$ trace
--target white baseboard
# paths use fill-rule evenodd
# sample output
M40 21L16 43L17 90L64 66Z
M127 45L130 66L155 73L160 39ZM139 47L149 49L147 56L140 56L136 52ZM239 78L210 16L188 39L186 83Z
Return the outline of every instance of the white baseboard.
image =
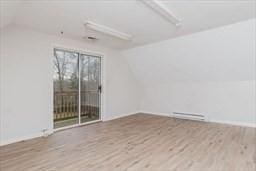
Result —
M14 143L31 139L41 137L52 134L53 132L53 130L50 130L45 133L41 132L36 133L25 136L13 138L6 140L0 142L0 146L2 146ZM105 119L102 121L108 121L118 119L124 117L125 117L136 114L141 113L153 115L164 116L169 117L173 117L173 115L172 114L164 113L155 112L141 111L136 111L138 112L133 112L121 115L120 115ZM256 128L256 123L249 123L233 121L224 121L216 120L210 119L212 120L206 120L205 122L219 123L224 124L239 126L250 127Z
M225 121L210 119L206 116L206 118L205 122L218 123L232 125L245 127L249 127L256 128L256 123L248 123L244 122L232 121ZM156 115L162 116L173 117L173 115L171 114L163 113L155 112L141 111L138 113L143 113L147 114Z
M0 146L2 146L10 144L19 142L27 140L36 138L43 137L47 136L53 133L53 130L49 131L48 131L44 133L45 132L40 132L24 136L20 137L17 137L1 141L0 144Z
M140 113L152 115L166 116L170 117L171 115L172 114L162 113L156 112L142 111L137 112Z
M120 115L119 115L112 117L104 119L103 118L103 122L117 119L125 117L139 113L141 112L130 112L132 113L128 113Z
M2 146L23 141L35 138L44 137L44 136L52 134L55 131L51 130L49 131L48 131L44 133L45 132L40 132L24 136L20 137L17 137L6 140L0 141L0 146ZM133 113L129 113L121 115L120 115L113 117L102 120L104 121L108 121L124 117L138 113L139 112L131 112Z
M149 114L150 115L154 115L163 116L176 118L180 119L193 120L202 121L207 122L208 121L208 117L206 116L205 115L205 120L200 120L194 119L187 117L179 117L176 115L172 113L166 113L152 112L144 111L140 111L140 113Z
M247 123L243 122L231 121L226 121L214 120L210 120L207 122L218 123L225 124L237 126L248 127L256 128L256 123Z

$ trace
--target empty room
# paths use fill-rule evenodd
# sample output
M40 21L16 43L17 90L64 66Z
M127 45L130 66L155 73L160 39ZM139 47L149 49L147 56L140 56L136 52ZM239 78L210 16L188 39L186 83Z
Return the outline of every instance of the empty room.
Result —
M7 171L256 171L256 0L0 0L0 171Z

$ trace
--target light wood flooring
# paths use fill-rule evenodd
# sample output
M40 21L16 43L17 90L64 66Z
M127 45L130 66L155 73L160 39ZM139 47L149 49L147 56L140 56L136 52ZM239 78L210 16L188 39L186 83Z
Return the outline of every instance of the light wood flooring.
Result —
M142 171L146 170L153 171L162 171L175 170L185 171L189 170L200 171L255 171L256 163L256 129L220 124L193 121L177 119L166 117L142 114L137 114L111 121L98 123L66 130L58 132L46 138L39 138L27 141L0 147L0 151L1 171L127 171Z

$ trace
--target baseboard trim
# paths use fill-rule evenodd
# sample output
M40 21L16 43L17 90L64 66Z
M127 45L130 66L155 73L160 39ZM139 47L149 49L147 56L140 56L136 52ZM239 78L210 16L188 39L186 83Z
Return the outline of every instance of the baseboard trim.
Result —
M1 141L0 142L0 146L2 146L10 144L17 143L23 141L29 140L31 139L38 138L42 137L47 136L54 133L54 130L50 130L50 131L45 132L47 133L40 132L24 136L20 137L12 138L7 140ZM130 113L124 114L109 118L103 120L103 122L117 119L124 117L130 116L131 115L139 113L137 112L132 112Z
M125 117L136 114L141 113L139 112L130 112L132 113L127 113L125 114L112 117L104 119L103 118L103 122L108 121L109 121L121 118Z
M243 122L231 121L225 121L210 119L206 116L206 120L204 120L204 122L215 123L217 123L231 125L245 127L249 127L256 128L256 123L247 123ZM138 112L141 113L160 116L174 117L174 115L165 113L153 112L143 111ZM180 119L182 119L181 117Z
M32 139L42 137L47 136L53 133L55 131L51 130L50 130L45 133L41 132L36 133L25 136L14 138L6 140L0 142L0 146L2 146L10 144L15 143ZM141 111L136 111L138 112L133 112L109 118L103 120L103 122L118 119L132 115L140 113L152 115L170 117L175 117L171 114L155 112ZM237 126L248 127L256 128L256 123L249 123L233 121L224 121L216 120L210 119L212 120L206 120L203 122L216 123L231 125Z
M171 115L172 114L162 113L156 112L142 111L137 112L140 113L152 115L163 116L165 116L170 117Z
M47 136L53 133L53 130L49 131L48 131L44 133L45 132L40 132L24 136L20 137L13 138L6 140L0 142L0 146L2 146L6 145L20 142L36 138L43 137Z
M226 121L214 120L210 120L207 122L216 123L224 124L238 126L245 127L249 127L256 128L256 123L247 123L243 122L231 121Z

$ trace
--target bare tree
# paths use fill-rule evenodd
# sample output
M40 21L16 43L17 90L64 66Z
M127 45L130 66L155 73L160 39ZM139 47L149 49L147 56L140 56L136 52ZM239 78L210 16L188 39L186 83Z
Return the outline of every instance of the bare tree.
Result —
M57 70L59 85L59 91L62 92L63 92L64 86L64 80L67 68L67 62L68 62L66 58L66 55L63 55L63 58L58 57L56 51L54 53L55 58L54 63L54 64Z
M66 58L65 51L63 56L62 58L57 55L56 51L54 51L55 61L54 59L54 64L56 68L58 77L58 82L59 90L57 90L61 93L61 97L60 101L57 101L61 104L61 108L60 109L62 113L64 109L63 107L64 102L64 98L62 94L64 91L64 81L67 69L67 65L68 61ZM56 100L58 100L57 98Z

